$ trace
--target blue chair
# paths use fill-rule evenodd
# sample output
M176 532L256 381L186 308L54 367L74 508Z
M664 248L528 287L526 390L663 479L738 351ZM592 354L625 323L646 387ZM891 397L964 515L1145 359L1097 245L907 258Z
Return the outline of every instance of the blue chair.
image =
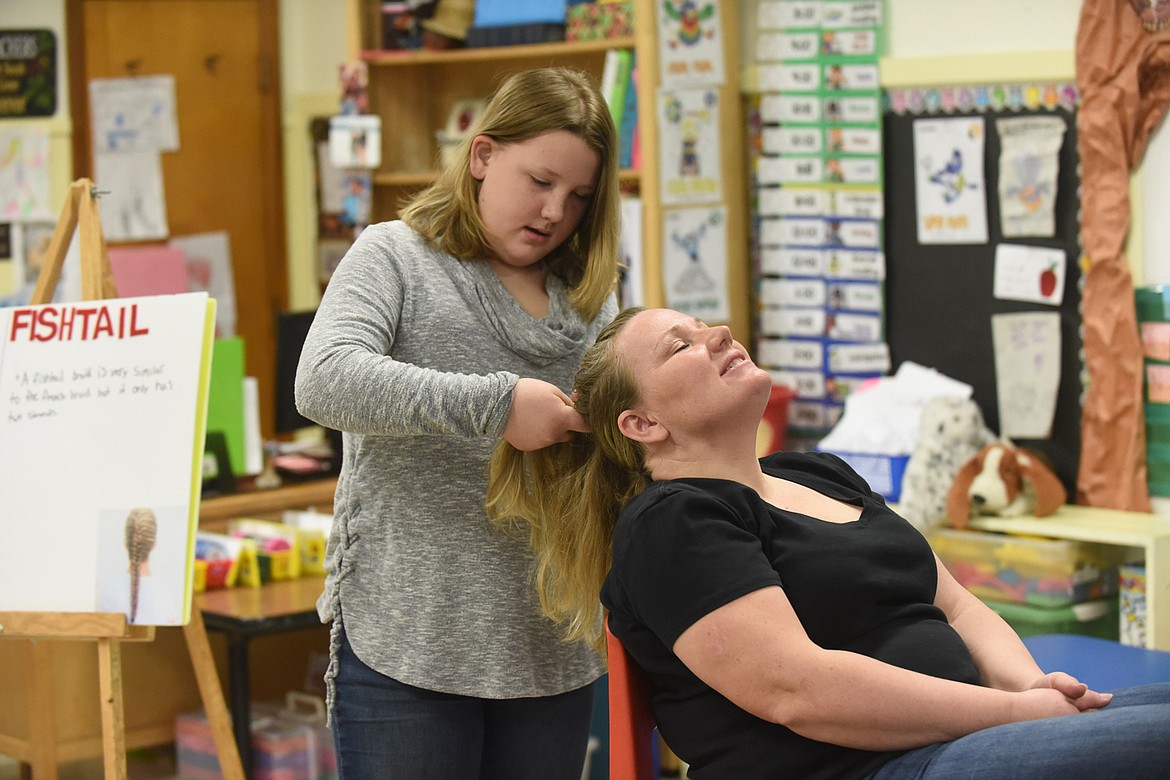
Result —
M1023 642L1044 671L1065 671L1095 690L1108 691L1148 683L1170 681L1170 652L1123 645L1115 641L1092 636L1075 634L1042 634L1023 638Z

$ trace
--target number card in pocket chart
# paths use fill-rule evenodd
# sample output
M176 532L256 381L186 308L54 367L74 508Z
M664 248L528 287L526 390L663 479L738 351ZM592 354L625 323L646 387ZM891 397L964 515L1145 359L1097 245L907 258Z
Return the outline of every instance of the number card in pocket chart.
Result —
M0 309L0 611L124 612L132 624L183 625L190 618L194 538L197 522L210 352L215 320L215 302L202 292Z

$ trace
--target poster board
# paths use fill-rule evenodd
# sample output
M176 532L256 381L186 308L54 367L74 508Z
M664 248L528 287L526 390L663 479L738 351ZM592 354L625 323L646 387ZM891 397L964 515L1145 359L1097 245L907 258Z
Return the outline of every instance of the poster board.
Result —
M198 516L211 347L216 303L203 292L0 309L0 530L0 611L81 612L130 612L126 521L135 508L149 508L156 519L156 538L139 581L136 615L130 622L145 625L183 625L190 621L194 540Z
M992 432L1001 433L992 321L995 314L1051 311L1059 314L1060 372L1050 436L1036 439L1014 438L1015 443L1041 452L1060 478L1070 496L1074 496L1079 462L1082 382L1080 297L1079 188L1075 101L1060 100L1056 105L985 105L963 109L927 99L917 110L886 111L882 122L885 172L887 337L893 367L909 359L973 386L973 396ZM919 242L915 190L914 121L920 118L981 116L987 129L983 168L987 205L987 242L958 244L925 244ZM994 127L996 118L1030 116L1062 117L1066 129L1060 151L1052 237L1005 237L997 200L999 178L1000 138ZM1064 252L1062 303L1054 307L996 297L995 263L998 245L1015 244L1058 249ZM922 90L928 97L946 90Z

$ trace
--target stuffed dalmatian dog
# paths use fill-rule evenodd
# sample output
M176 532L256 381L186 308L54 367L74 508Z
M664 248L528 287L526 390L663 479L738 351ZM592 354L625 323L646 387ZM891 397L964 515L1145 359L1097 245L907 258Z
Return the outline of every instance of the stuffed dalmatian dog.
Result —
M900 514L921 530L945 524L947 495L956 475L964 464L985 446L997 441L997 437L986 427L980 408L973 400L955 397L941 396L928 401L922 410L918 439L905 469L898 507Z

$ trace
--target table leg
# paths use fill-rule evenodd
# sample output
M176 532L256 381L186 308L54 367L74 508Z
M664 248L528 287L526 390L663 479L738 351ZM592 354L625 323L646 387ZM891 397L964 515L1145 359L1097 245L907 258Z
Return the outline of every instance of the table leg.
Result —
M251 780L254 774L250 726L250 703L249 644L249 637L231 632L228 636L230 690L230 705L236 741L246 778Z

